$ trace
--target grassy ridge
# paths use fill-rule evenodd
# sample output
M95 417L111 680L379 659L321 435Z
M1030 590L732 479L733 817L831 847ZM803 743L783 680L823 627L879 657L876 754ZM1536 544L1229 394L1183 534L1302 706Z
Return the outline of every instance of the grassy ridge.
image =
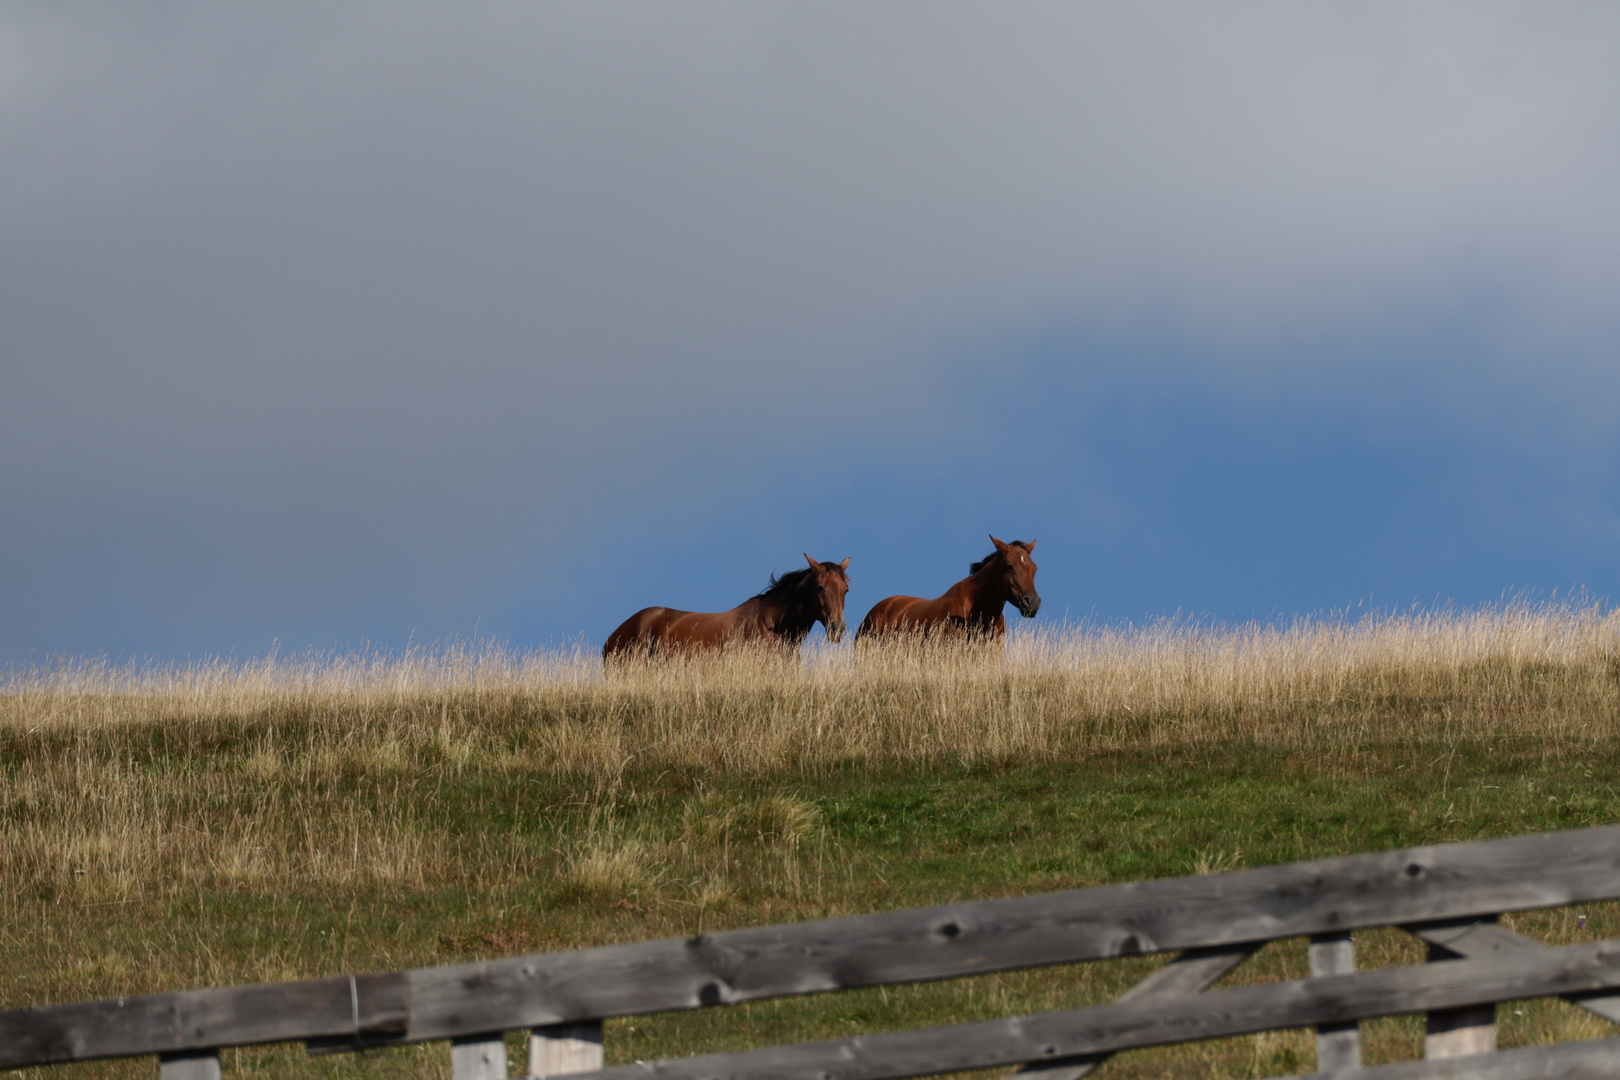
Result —
M1007 653L892 649L858 656L835 650L796 664L748 654L601 676L585 657L469 649L396 657L322 657L147 671L82 664L14 675L0 701L1 1006L434 963L1267 863L1420 843L1620 821L1617 790L1620 624L1595 608L1520 608L1278 628L1071 630L1016 641ZM612 1023L608 1055L618 1061L1105 1001L1156 962L1144 959ZM1107 1067L1121 1074L1269 1075L1310 1066L1309 1034L1292 1032L1122 1057ZM227 1070L287 1074L447 1073L447 1053L439 1046L310 1059L293 1047L231 1053ZM1600 1032L1606 1026L1556 1002L1503 1009L1503 1045ZM1570 912L1524 915L1516 923L1550 942L1620 935L1620 918L1603 908L1579 931ZM1370 1060L1413 1056L1421 1039L1416 1021L1367 1024ZM1302 943L1275 944L1232 977L1239 982L1305 973ZM1360 936L1364 966L1416 960L1417 946L1393 933ZM73 1074L150 1076L150 1061L74 1066Z

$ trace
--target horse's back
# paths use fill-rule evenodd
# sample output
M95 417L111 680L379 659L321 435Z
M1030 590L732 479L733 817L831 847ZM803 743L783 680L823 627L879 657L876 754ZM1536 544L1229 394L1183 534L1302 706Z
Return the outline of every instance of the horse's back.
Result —
M663 635L663 631L674 617L688 613L665 607L655 607L644 608L626 620L608 637L603 649L604 659L650 652Z
M933 602L922 598L900 595L896 595L880 600L866 615L856 635L857 640L879 636L890 633L921 629L925 628L931 620L927 616L927 606Z
M896 595L880 601L870 610L857 632L856 641L894 634L914 634L928 637L937 634L984 634L994 638L1004 637L1006 631L1004 618L998 613L982 622L952 614L950 594L931 599Z
M650 607L636 613L611 634L603 650L604 659L635 655L646 656L656 652L672 650L688 652L719 648L740 635L735 611L715 613L694 612L664 607Z

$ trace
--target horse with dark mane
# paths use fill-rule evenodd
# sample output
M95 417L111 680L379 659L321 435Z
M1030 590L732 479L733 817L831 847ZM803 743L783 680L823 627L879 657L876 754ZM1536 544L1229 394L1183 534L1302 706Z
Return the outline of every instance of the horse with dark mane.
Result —
M1026 619L1037 614L1041 601L1033 583L1037 567L1030 557L1037 541L1004 543L991 535L995 551L970 566L970 575L953 585L943 596L933 599L894 595L878 602L866 616L856 634L856 641L900 633L923 635L954 634L1000 638L1005 636L1004 604L1013 603Z
M648 607L630 617L609 636L603 650L604 659L643 657L674 651L687 653L722 647L729 643L760 640L798 647L818 621L824 625L829 641L838 642L846 629L842 610L848 587L847 569L850 559L846 557L841 563L819 562L805 554L809 567L771 578L767 588L729 611L714 613L689 612L663 607Z

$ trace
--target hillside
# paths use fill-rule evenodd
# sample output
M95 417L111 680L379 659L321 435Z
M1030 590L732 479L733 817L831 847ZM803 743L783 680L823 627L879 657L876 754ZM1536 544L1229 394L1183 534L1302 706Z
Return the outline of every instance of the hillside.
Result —
M0 693L1 1008L191 986L409 966L1247 865L1429 842L1620 821L1620 617L1590 606L1516 606L1230 629L1172 622L1144 628L1069 627L1018 637L1003 649L824 649L794 661L750 652L603 674L593 656L474 646L392 655L311 655L174 667L122 667L86 660L11 675ZM1110 997L1154 960L1052 971L610 1024L610 1061L1047 1008ZM1308 1067L1314 1051L1305 1033L1284 1033L1113 1061L1109 1074L1263 1076ZM434 1048L311 1059L294 1047L228 1053L230 1073L443 1075L446 1055ZM1555 1001L1503 1011L1502 1044L1545 1041L1601 1024ZM1620 935L1617 914L1593 910L1583 931L1566 912L1521 917L1517 925L1548 940ZM1367 1026L1370 1061L1411 1056L1420 1030L1410 1019ZM1268 950L1239 979L1303 973L1303 946ZM1363 965L1416 957L1416 946L1391 933L1364 938ZM149 1061L79 1066L53 1075L149 1075Z

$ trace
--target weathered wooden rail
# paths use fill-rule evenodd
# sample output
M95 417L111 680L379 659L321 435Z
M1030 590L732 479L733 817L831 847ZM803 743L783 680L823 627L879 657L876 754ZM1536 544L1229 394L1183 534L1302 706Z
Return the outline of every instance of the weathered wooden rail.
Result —
M529 1076L586 1073L593 1080L889 1080L1001 1065L1044 1074L1029 1080L1078 1080L1120 1050L1314 1025L1322 1073L1366 1080L1430 1077L1620 1076L1620 1037L1496 1053L1494 1011L1498 1002L1557 995L1607 1019L1620 1021L1620 939L1549 948L1495 924L1501 913L1620 898L1620 826L1581 831L1420 848L1197 876L409 971L164 994L26 1009L0 1014L0 1069L120 1056L159 1055L161 1080L216 1080L223 1047L299 1040L318 1053L449 1038L455 1080L496 1080L508 1076L504 1032L530 1030ZM603 1068L602 1021L608 1018L1162 952L1181 954L1112 1003L1065 1011L818 1043ZM1358 1023L1367 1018L1427 1013L1426 1060L1362 1069ZM1230 989L1207 989L1269 940L1308 936L1311 978ZM1356 971L1352 930L1398 925L1429 943L1429 962L1404 968Z

